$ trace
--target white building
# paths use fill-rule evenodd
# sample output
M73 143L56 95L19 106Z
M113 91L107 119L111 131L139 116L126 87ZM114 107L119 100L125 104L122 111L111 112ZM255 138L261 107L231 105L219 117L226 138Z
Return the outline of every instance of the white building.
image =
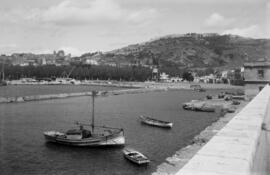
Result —
M92 59L86 59L84 63L90 65L99 65L97 61Z
M258 94L259 92L265 85L270 83L270 61L265 59L263 60L262 60L254 62L246 62L244 65L244 70L245 88L245 95L248 97L246 98L251 98Z
M160 74L160 81L165 82L169 82L169 75L163 72L163 73Z

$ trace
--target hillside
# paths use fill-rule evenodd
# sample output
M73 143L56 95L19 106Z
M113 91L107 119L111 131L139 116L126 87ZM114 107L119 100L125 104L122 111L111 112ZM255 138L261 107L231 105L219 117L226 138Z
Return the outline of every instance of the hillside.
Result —
M249 59L250 61L269 56L270 54L270 39L258 39L246 38L238 36L229 35L207 34L186 34L184 35L174 35L162 37L145 43L130 45L126 47L108 52L104 53L92 54L90 57L100 63L110 64L127 65L139 64L144 65L158 65L161 67L169 67L188 68L192 69L212 67L213 68L232 68L241 66L246 59ZM89 54L86 54L81 57L89 57Z

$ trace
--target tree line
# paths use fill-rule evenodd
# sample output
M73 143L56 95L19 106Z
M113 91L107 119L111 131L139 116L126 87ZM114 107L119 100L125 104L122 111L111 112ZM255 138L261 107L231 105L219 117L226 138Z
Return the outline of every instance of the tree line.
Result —
M132 66L118 67L103 65L91 65L69 66L57 66L53 65L35 66L18 66L6 65L5 68L5 75L6 79L12 80L16 79L25 78L34 78L38 79L49 78L67 77L74 78L80 80L90 79L93 80L97 79L102 80L113 80L134 81L145 81L151 79L152 74L152 70L150 68L138 66Z
M4 70L5 74L5 79L10 80L14 80L22 78L48 79L61 78L59 77L68 78L66 77L73 78L79 80L107 80L130 81L141 81L152 80L152 69L148 67L138 66L121 66L95 65L83 65L57 66L53 65L33 66L20 66L6 65ZM192 81L194 80L192 73L189 69L181 69L174 67L161 67L159 72L164 72L172 76L179 76L183 78L183 80ZM241 75L240 70L236 70L233 75L230 75L229 78L233 84L238 85L242 85L243 79ZM197 74L201 76L210 73L214 73L214 69L206 69L206 70L199 72L197 70ZM2 72L2 67L0 69Z

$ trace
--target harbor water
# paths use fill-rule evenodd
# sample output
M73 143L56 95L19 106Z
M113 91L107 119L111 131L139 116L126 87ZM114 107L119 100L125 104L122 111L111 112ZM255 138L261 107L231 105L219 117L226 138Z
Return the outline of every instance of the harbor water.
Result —
M217 94L219 90L210 90L206 92L196 92L189 90L173 90L161 92L150 92L143 94L131 94L102 97L96 98L95 108L96 116L96 124L124 128L126 140L126 147L134 148L146 155L151 159L151 163L147 166L136 166L124 158L122 152L123 147L95 148L81 148L59 145L45 142L43 132L49 130L58 130L63 131L75 127L74 121L87 122L91 122L91 101L90 97L81 97L62 99L22 103L4 104L0 105L0 163L1 174L23 175L36 174L90 174L88 175L103 174L107 175L116 174L134 175L141 174L150 174L156 170L157 166L163 162L176 151L186 146L191 143L193 138L213 122L217 120L220 116L215 113L210 113L186 111L182 109L182 103L195 99L203 98L208 94ZM141 124L138 115L150 115L156 118L173 122L174 124L173 129L164 129Z

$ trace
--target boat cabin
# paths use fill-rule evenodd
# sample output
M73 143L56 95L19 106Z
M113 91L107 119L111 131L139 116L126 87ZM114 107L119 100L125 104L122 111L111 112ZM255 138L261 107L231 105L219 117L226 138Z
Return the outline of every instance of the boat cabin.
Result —
M85 129L81 126L80 125L80 129L72 129L67 131L66 134L66 138L69 139L75 139L77 140L91 137L92 135L91 131Z

